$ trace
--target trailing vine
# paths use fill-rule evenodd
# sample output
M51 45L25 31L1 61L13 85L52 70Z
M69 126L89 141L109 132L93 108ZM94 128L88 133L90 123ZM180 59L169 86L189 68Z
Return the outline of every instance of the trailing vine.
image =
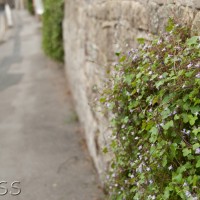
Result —
M118 53L119 61L113 68L113 73L109 78L108 82L101 95L100 102L113 114L111 119L112 129L112 138L110 144L111 151L115 154L112 161L107 183L109 187L110 199L117 200L138 200L163 199L178 200L182 199L187 200L196 200L200 199L200 97L200 36L190 36L190 29L186 25L176 24L173 19L169 19L166 32L150 41L143 39L139 39L140 45L137 49L132 49L127 53ZM110 151L110 148L105 148L104 152Z

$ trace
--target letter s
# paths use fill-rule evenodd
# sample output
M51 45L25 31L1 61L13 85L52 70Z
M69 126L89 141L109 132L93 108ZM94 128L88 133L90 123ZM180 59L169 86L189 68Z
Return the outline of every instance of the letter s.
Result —
M7 194L8 193L8 189L5 187L1 186L1 184L7 184L7 182L5 181L1 181L0 184L0 189L2 189L6 191L4 193L0 193L0 196L3 196Z
M11 187L16 190L18 191L14 193L11 191L10 192L11 195L16 196L20 194L21 193L21 189L18 185L17 187L16 185L21 183L18 181L13 181L15 182L11 183Z

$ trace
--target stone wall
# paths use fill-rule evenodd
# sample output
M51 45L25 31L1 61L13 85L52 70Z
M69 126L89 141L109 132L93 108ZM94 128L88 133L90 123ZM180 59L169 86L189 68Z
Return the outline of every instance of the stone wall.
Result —
M84 129L89 150L100 175L104 171L106 162L109 158L102 154L102 145L106 143L109 133L108 126L105 119L102 117L100 112L95 112L92 106L92 100L96 94L95 85L98 85L104 81L106 76L106 66L115 61L116 58L114 53L118 51L122 48L132 48L136 47L136 39L139 37L147 37L148 33L156 34L164 29L164 25L169 16L176 16L181 20L188 21L200 31L200 0L115 0L65 0L65 9L64 30L66 71L71 86L71 90L75 99L77 112Z

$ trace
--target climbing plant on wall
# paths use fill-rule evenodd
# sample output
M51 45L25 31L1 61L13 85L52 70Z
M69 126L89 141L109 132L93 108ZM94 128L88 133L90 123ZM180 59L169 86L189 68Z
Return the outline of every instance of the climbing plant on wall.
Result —
M46 54L55 60L63 62L64 58L63 36L62 31L62 24L64 13L64 0L44 0L44 8L45 10L42 18L43 26L43 48Z
M109 147L104 149L104 152L112 151L115 155L112 161L107 183L109 187L110 199L117 200L146 200L155 199L160 200L164 199L177 200L196 200L200 199L200 97L200 36L190 36L190 28L186 25L175 23L173 19L169 19L166 32L150 41L143 39L139 39L140 45L138 49L132 49L127 53L116 53L119 57L119 62L113 68L113 75L111 75L101 95L100 102L113 114L111 119L112 129L112 139Z

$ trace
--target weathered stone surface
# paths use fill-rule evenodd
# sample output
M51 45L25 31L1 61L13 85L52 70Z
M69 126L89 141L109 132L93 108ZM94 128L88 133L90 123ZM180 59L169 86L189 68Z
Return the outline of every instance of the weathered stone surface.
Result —
M120 20L120 19L122 15L122 7L120 2L112 1L108 1L110 2L105 3L105 5L108 11L108 19L111 20Z
M195 14L193 9L189 7L185 7L181 6L179 12L179 14L177 14L183 22L190 23L188 24L192 23L192 22L194 19Z
M199 9L200 9L200 1L198 0L193 0L194 4L195 7Z
M195 8L193 9L198 8L199 10L200 6L200 1L198 0L177 0L177 3L181 4L179 5L187 6Z
M132 2L130 6L131 11L129 16L125 12L124 15L127 16L127 20L129 21L131 20L132 24L131 22L131 27L133 27L139 29L148 30L148 12L146 8L141 4L136 2Z
M167 4L175 3L175 0L154 0L152 1L160 5Z
M193 33L193 34L198 35L196 34L200 35L200 10L196 15L192 25Z
M102 154L102 147L107 143L110 133L108 129L108 123L101 113L94 110L100 110L92 107L92 102L96 95L95 85L100 86L105 81L107 66L116 61L115 52L119 51L126 48L135 48L137 45L137 37L147 37L148 33L156 34L164 29L167 20L169 16L177 16L180 20L193 23L193 28L197 27L199 32L200 22L200 14L197 9L200 3L199 0L114 0L65 0L65 14L64 25L65 53L66 71L70 82L71 88L76 104L76 109L80 120L84 128L88 147L97 169L101 175L105 169L106 164L110 157Z
M153 33L156 34L158 31L159 23L159 19L158 12L159 6L154 2L150 2L148 6L149 19L148 30Z

